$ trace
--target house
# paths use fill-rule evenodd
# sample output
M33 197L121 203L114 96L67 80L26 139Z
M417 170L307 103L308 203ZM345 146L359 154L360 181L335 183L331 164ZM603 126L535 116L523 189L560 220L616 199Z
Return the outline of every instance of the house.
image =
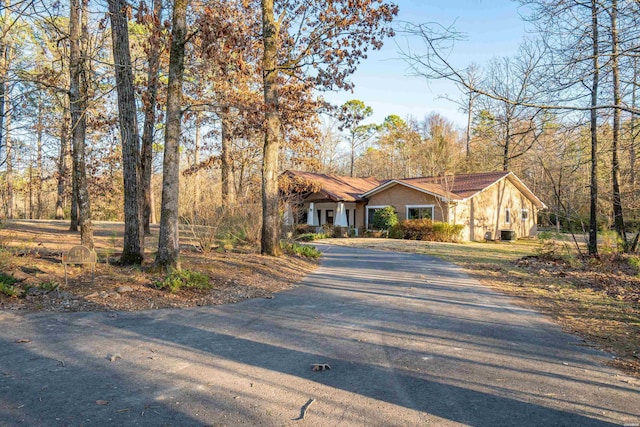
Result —
M330 225L364 230L370 229L375 211L388 206L394 206L399 220L425 218L464 226L461 236L464 241L534 236L537 230L536 218L538 210L546 207L513 172L490 172L450 176L395 179L381 181L374 178L354 178L297 171L287 171L282 174L287 181L297 183L296 198L290 198L289 207L295 204L297 215L288 215L290 222L315 226Z

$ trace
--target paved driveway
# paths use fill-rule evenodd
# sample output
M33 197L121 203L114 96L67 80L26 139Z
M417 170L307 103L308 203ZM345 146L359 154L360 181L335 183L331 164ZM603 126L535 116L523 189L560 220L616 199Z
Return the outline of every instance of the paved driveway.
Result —
M320 245L325 254L322 266L295 289L267 298L227 306L125 313L21 314L0 311L0 425L56 426L137 425L313 425L454 425L495 426L552 425L583 426L636 425L640 422L640 395L638 382L604 366L610 355L586 347L580 339L564 333L538 313L512 305L512 301L485 288L452 265L426 256ZM311 372L312 363L329 363L331 371ZM299 419L310 399L304 420Z

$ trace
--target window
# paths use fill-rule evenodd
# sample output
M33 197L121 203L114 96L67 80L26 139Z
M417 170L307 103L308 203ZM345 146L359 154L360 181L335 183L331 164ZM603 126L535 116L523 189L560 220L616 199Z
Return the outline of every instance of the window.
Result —
M409 205L405 208L407 209L406 218L410 220L415 219L433 219L434 215L434 205Z
M529 216L529 212L528 209L522 209L521 213L521 217L522 221L524 221L528 220Z
M505 210L505 222L506 224L510 224L511 220L510 213L510 209L508 208L506 209Z
M334 211L332 210L326 210L326 224L333 225L334 223Z

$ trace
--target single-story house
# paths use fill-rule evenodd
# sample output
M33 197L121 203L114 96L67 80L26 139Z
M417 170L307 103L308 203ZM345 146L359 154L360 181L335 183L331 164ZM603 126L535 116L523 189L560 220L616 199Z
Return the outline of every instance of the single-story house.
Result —
M443 176L384 180L372 178L355 178L289 170L280 176L289 184L283 194L296 195L288 198L286 222L314 226L331 225L362 230L370 229L375 211L388 206L394 206L399 220L425 218L464 226L461 236L463 240L495 239L533 236L537 231L537 210L547 207L522 181L511 172L493 172Z

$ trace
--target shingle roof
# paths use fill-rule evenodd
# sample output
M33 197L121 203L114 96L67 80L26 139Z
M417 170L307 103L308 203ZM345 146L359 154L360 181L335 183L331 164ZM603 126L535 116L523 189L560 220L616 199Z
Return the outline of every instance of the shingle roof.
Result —
M364 200L360 195L379 186L382 182L373 177L361 178L356 178L307 172L289 170L285 172L290 174L296 177L311 181L320 186L320 192L327 196L331 200L335 201L352 202Z
M470 198L501 180L507 178L521 191L539 207L545 207L544 203L539 200L512 172L489 172L440 177L426 177L399 179L380 181L373 177L363 178L356 178L297 171L286 171L296 177L302 178L320 186L320 192L327 196L329 200L351 202L364 200L371 195L395 185L403 185L444 198L454 200L462 200Z
M497 181L509 175L509 172L487 172L485 173L479 173L439 177L427 177L417 178L399 179L394 181L408 184L438 195L458 199L465 199L485 189Z

